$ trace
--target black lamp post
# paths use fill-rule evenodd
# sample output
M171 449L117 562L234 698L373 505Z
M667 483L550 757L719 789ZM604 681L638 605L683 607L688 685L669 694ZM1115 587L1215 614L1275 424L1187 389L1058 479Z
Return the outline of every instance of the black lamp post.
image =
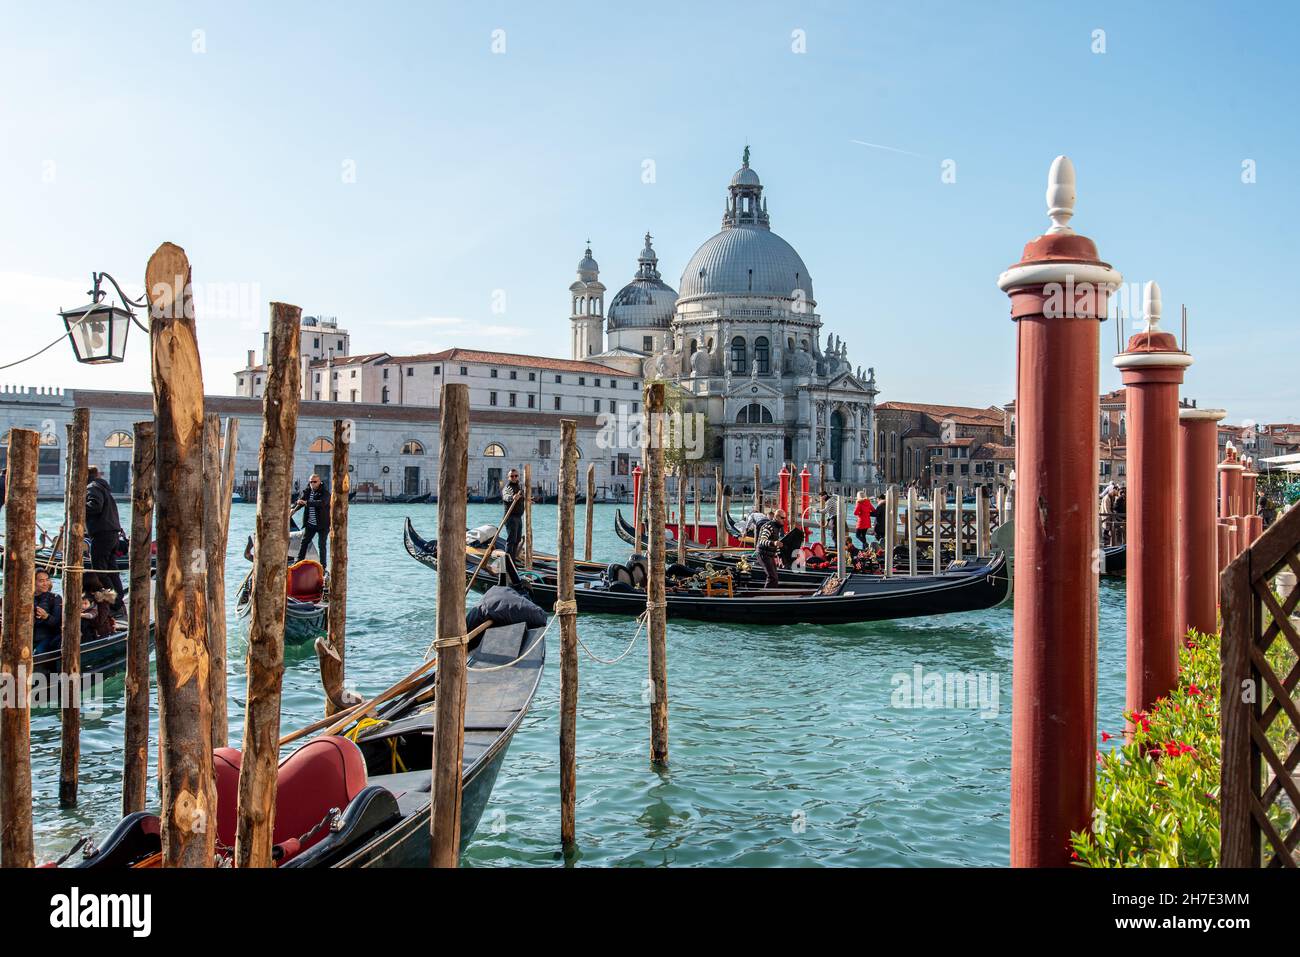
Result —
M119 363L123 361L130 324L134 322L144 328L135 317L132 307L145 308L146 302L133 300L126 296L116 281L108 273L94 272L92 276L91 302L85 306L60 312L77 360L86 364ZM100 288L103 279L108 280L116 291L122 306L105 301L106 292Z

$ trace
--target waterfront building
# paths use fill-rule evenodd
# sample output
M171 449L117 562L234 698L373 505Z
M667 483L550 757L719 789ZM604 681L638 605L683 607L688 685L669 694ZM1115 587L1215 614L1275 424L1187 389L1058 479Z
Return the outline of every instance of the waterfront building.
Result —
M350 456L351 486L363 498L436 491L439 437L438 410L410 405L303 401L300 408L295 449L294 479L304 485L313 471L329 481L332 461L333 419L343 417L354 422L355 438ZM62 498L65 486L65 432L75 406L90 408L89 464L99 467L116 495L130 493L133 423L153 418L152 393L6 387L0 394L0 468L6 463L8 429L15 427L33 429L42 434L37 493L43 498ZM487 407L475 410L471 420L468 480L471 496L495 496L508 469L531 463L535 482L549 495L558 481L561 417L577 421L580 469L594 461L600 497L624 499L631 487L629 450L605 447L596 415L571 411L549 412ZM263 400L247 396L206 396L205 411L240 419L235 484L249 498L256 494Z

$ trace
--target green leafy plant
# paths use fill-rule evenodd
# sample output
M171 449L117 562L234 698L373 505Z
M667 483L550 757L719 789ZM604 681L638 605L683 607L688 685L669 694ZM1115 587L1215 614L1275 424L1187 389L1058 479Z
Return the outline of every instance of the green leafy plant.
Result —
M1127 743L1106 753L1098 752L1096 800L1091 830L1072 834L1073 855L1080 865L1092 867L1216 867L1219 851L1220 702L1218 696L1220 656L1219 636L1193 633L1180 653L1180 680L1178 688L1147 711L1124 715L1133 728ZM1103 743L1124 734L1119 729L1101 734Z

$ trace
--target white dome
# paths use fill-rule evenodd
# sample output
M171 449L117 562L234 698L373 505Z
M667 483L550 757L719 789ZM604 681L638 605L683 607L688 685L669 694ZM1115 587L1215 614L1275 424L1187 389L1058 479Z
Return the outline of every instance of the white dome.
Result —
M813 289L806 265L790 244L766 227L750 225L728 226L705 242L690 259L682 274L679 296L680 300L711 295L759 295L793 299L801 289L804 298L810 302L814 299Z

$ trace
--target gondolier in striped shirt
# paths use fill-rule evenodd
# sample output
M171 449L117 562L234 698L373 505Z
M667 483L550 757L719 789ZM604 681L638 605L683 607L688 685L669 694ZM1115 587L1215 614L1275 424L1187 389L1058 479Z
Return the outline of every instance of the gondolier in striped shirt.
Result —
M506 551L515 562L520 561L519 548L522 542L523 506L523 497L525 493L520 482L518 470L512 468L509 472L501 494L505 516L503 522L506 535Z
M330 492L323 484L318 474L313 474L310 478L308 488L295 505L304 509L303 527L297 561L301 561L305 558L311 539L316 538L321 565L327 568L327 542L330 525Z
M758 523L755 533L755 556L764 569L766 576L765 587L776 587L778 583L778 573L776 565L776 558L780 548L785 517L785 510L778 509L770 519L764 519Z

